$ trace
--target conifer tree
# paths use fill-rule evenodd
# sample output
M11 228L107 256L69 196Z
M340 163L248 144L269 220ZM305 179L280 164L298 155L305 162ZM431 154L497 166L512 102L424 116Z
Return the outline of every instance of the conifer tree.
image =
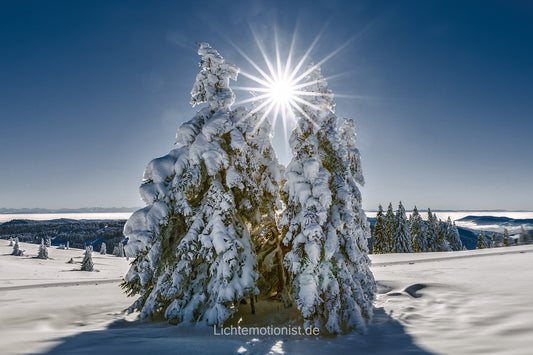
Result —
M428 207L428 217L426 223L426 235L429 251L435 252L439 250L438 231L438 227L436 217Z
M455 251L459 251L462 250L462 242L457 228L454 221L452 224L451 218L448 216L445 226L445 238L448 243L449 247L449 250Z
M436 251L442 252L445 251L449 251L452 249L451 248L447 239L446 232L446 227L445 223L441 222L443 221L439 219L438 220L435 214L433 214L434 220L435 225L436 223L437 229L437 238Z
M101 255L105 255L107 251L106 248L106 243L104 242L102 242L100 249L100 253Z
M482 249L489 248L489 245L486 237L484 232L482 231L479 232L478 238L477 249Z
M530 239L528 233L525 229L524 226L521 226L521 231L519 237L519 244L521 245L530 244Z
M39 252L37 258L42 259L48 259L48 252L47 247L44 241L44 239L41 239L41 243L39 248Z
M207 102L207 107L200 109L194 118L180 126L176 135L178 147L165 156L154 160L146 168L140 194L148 206L133 214L125 225L124 234L129 238L126 248L126 254L135 258L123 284L130 295L140 295L130 310L140 310L142 319L160 314L173 323L191 322L221 325L237 308L233 306L244 298L259 292L256 286L256 258L246 219L258 205L255 200L256 188L247 189L257 180L239 168L253 163L242 160L254 156L245 152L249 147L238 121L246 122L240 113L229 110L235 99L228 80L236 79L239 69L225 62L221 55L205 43L200 43L198 52L202 57L201 68L191 93L193 106Z
M122 241L121 241L115 246L114 251L114 255L118 257L125 257L125 253L124 246Z
M67 241L66 245L66 249L69 249L69 241Z
M17 256L21 256L23 255L23 251L21 249L20 251L19 242L18 238L16 238L15 241L11 255Z
M376 222L374 227L373 240L374 238L373 247L373 253L378 254L389 253L389 247L387 239L387 231L385 218L381 204L380 203L376 217Z
M46 247L51 247L51 239L52 238L48 237L46 239Z
M394 234L396 230L395 225L396 221L396 217L393 210L392 203L389 203L387 211L385 215L385 228L386 232L387 248L387 252L391 252L392 248L393 248L394 240L396 236Z
M369 265L367 241L369 237L369 225L361 205L361 196L358 186L363 183L359 152L355 146L356 133L353 120L346 120L338 132L332 95L319 69L313 69L306 79L308 86L303 89L312 93L306 97L310 104L304 104L296 113L298 120L290 139L293 155L286 171L286 181L282 189L282 197L286 207L280 223L284 244L288 249L285 261L292 283L296 305L303 317L305 326L315 326L332 333L337 333L353 329L364 331L373 311L372 304L376 287Z
M496 235L495 233L492 233L491 237L491 241L490 248L494 248L499 247L499 244L497 240Z
M398 208L396 212L396 219L394 225L394 233L393 231L394 238L391 245L391 253L412 253L412 238L410 232L409 223L407 219L405 209L400 200Z
M14 244L13 237L10 237L9 242L9 246L13 246Z
M509 233L507 229L505 228L503 233L502 242L503 246L506 247L510 245L509 238Z
M426 230L424 222L418 211L415 205L413 212L410 216L409 221L410 227L410 231L412 239L413 251L416 252L428 252L429 248L426 234Z
M87 245L81 267L81 271L93 271L94 266L92 258L92 249L88 246Z

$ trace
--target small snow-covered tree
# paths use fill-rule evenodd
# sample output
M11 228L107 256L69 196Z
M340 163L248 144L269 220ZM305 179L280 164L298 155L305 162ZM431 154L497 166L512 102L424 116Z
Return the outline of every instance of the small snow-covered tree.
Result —
M409 221L410 227L410 231L412 239L413 251L416 252L428 252L429 248L426 234L426 230L424 222L418 211L415 205L413 212L410 216Z
M388 252L391 252L393 246L395 235L394 236L395 231L395 227L396 217L394 213L392 203L389 203L387 211L385 215L385 226L386 234L387 238Z
M491 239L490 248L495 248L500 246L495 233L493 232L491 236Z
M100 249L100 253L101 255L105 255L107 251L106 248L106 244L107 243L103 242L102 241Z
M52 238L48 237L46 239L46 247L51 247L51 239Z
M381 204L380 203L376 217L376 222L374 227L373 240L374 238L373 247L373 253L378 254L389 253L389 246L386 231L387 233L387 228L385 218Z
M506 247L510 245L509 237L509 233L507 229L505 228L503 233L502 240L502 244L505 248Z
M41 243L39 248L39 252L37 258L42 259L48 259L48 250L46 245L43 239L41 239Z
M233 65L226 63L220 54L205 43L200 43L198 52L202 57L200 64L201 69L191 92L193 106L207 102L207 107L200 109L194 118L180 126L176 135L178 147L165 156L151 161L144 173L141 195L147 206L133 214L125 225L124 234L129 238L126 248L126 254L135 258L123 284L130 295L140 295L130 310L140 310L142 319L160 314L173 323L191 322L221 325L237 309L234 305L247 296L257 294L256 258L245 217L254 209L256 188L248 192L248 186L253 186L254 179L239 168L248 145L247 139L237 125L240 115L234 115L230 108L234 101L234 95L229 85L230 79L236 80L239 69Z
M521 229L519 237L519 244L522 245L529 244L531 243L530 238L528 233L525 229L524 226L521 226Z
M87 245L81 267L81 271L93 271L94 266L92 258L92 249L88 246Z
M394 223L393 236L391 247L391 253L412 253L412 238L410 232L409 224L403 204L402 204L400 200L398 208L396 212L396 219Z
M13 246L14 244L14 242L13 237L10 237L9 240L9 246Z
M477 249L482 249L489 248L489 245L486 237L484 232L482 231L479 232L478 238Z
M369 225L361 204L361 196L358 186L364 182L361 172L360 156L355 144L356 134L353 120L346 120L338 132L332 94L318 68L311 70L306 79L308 86L302 89L311 93L307 98L310 104L303 104L300 111L294 112L299 118L290 140L293 155L285 173L286 181L282 189L282 197L286 207L280 223L284 244L288 249L285 261L293 286L295 301L306 326L316 326L332 333L344 332L349 329L364 331L373 311L372 304L376 287L369 265L367 241L369 237Z
M436 226L437 234L437 240L435 246L435 251L441 252L445 251L449 251L452 249L451 248L447 239L446 232L446 224L441 221L443 220L437 219L437 218L436 214L433 214L434 222Z
M66 245L66 249L69 249L69 241L67 241Z
M115 246L113 254L118 257L125 257L125 254L124 245L122 241L121 241Z
M452 224L451 218L448 216L445 226L445 238L448 243L450 250L454 251L458 251L462 250L462 242L457 228L454 221Z
M11 255L17 256L21 256L23 255L23 251L21 250L19 246L19 241L17 237L15 240L15 241Z

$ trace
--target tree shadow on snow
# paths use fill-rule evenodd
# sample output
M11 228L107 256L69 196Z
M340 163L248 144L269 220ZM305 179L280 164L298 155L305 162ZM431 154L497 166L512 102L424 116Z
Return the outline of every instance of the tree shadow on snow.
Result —
M413 338L405 332L404 327L397 321L392 318L381 308L375 308L374 320L365 335L353 334L338 336L259 336L215 335L212 327L173 326L165 322L146 322L119 320L112 323L104 330L84 332L56 340L60 342L44 354L126 354L130 355L141 354L301 354L432 354L414 343Z

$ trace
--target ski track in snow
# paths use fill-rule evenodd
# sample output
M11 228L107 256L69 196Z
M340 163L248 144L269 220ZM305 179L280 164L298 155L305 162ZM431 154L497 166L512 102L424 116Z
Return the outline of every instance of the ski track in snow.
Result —
M352 334L340 336L215 336L211 327L170 326L165 322L140 322L122 312L134 301L124 294L118 283L130 265L124 258L92 253L97 272L77 272L83 251L78 249L62 250L49 248L51 260L34 259L39 245L20 243L27 256L17 257L9 255L8 241L1 240L0 245L0 343L2 354L197 354L454 354L530 354L533 347L533 309L530 304L533 291L533 245L473 251L438 253L371 255L373 262L372 270L378 283L378 290L374 304L375 315L366 335ZM297 325L294 307L287 310L277 305L258 302L256 315L250 315L249 305L242 306L235 318L235 325L242 318L241 325ZM66 263L73 256L75 264Z

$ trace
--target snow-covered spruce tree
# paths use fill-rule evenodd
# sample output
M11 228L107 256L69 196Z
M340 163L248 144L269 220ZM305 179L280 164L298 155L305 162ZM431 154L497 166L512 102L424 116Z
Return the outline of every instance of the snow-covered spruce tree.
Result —
M13 237L10 237L9 242L9 246L13 246L14 244L14 242Z
M491 236L491 239L490 248L495 248L500 246L495 233L493 232Z
M68 240L66 244L66 250L67 248L68 250L70 245Z
M394 233L393 231L394 239L392 240L391 251L393 253L412 253L412 238L410 232L409 224L403 204L402 204L400 200L396 215L396 219L394 225Z
M509 234L508 230L505 227L503 234L502 240L502 244L505 248L506 247L510 245Z
M37 258L42 259L48 259L48 250L46 245L43 238L42 240L41 238L41 243L39 249L38 255Z
M19 242L18 238L16 238L15 241L11 255L17 256L21 256L23 255L23 251L21 249L20 251Z
M478 238L477 249L482 249L489 248L489 245L486 237L484 232L482 231L479 232Z
M119 241L117 245L115 246L114 251L114 255L118 257L125 257L125 254L124 245L122 241Z
M104 241L103 243L102 241L100 249L100 253L101 255L105 255L107 251L106 249L106 245Z
M429 248L429 252L430 251L434 252L439 250L438 243L438 222L436 217L428 207L428 217L426 223L426 236Z
M282 189L282 197L286 206L280 223L284 243L288 249L285 260L293 288L293 296L306 326L315 326L332 333L344 332L351 328L363 333L372 314L372 306L376 285L369 264L367 241L370 236L368 222L361 205L361 196L358 185L363 183L359 153L355 146L356 135L353 120L346 120L338 131L332 94L318 68L314 69L306 78L308 85L305 89L317 96L306 96L312 105L302 105L302 111L295 112L298 120L290 139L293 155L285 174L286 181Z
M126 254L135 258L123 284L128 293L139 297L129 310L140 310L143 318L160 314L173 323L190 322L222 325L225 320L238 309L233 306L245 297L259 293L256 284L256 258L243 211L254 207L253 190L248 194L245 184L254 180L240 170L242 149L246 148L246 138L236 126L237 119L229 109L235 97L229 86L229 79L236 79L239 69L225 62L218 52L205 43L200 43L198 52L202 57L200 64L201 70L192 89L192 106L207 102L207 107L200 109L194 118L182 125L177 132L177 147L166 156L153 160L146 168L140 192L148 206L134 213L126 223L123 233L129 238L126 248Z
M528 232L525 230L524 226L521 226L521 229L519 237L519 244L521 245L530 244L531 242Z
M451 251L451 248L447 239L446 234L446 224L441 220L437 218L436 214L433 214L434 222L436 226L437 234L437 239L435 249L435 251L441 252L446 251Z
M390 253L387 237L387 228L385 218L381 204L380 203L376 217L376 222L374 227L373 238L374 239L373 244L373 248L372 253L377 254Z
M385 227L388 250L387 252L390 253L392 249L394 243L394 239L396 238L395 234L395 229L396 217L393 210L392 203L389 203L387 211L385 215Z
M450 250L454 251L458 251L462 250L462 242L457 228L454 221L452 224L451 218L448 216L445 226L445 238L448 243Z
M51 239L52 238L48 237L46 239L46 247L51 247Z
M92 254L92 249L88 246L87 245L81 267L81 271L93 271L94 263L93 265Z
M415 206L412 213L409 218L410 230L412 240L413 252L428 252L429 248L427 239L426 234L426 230L424 222L418 211L416 206Z

